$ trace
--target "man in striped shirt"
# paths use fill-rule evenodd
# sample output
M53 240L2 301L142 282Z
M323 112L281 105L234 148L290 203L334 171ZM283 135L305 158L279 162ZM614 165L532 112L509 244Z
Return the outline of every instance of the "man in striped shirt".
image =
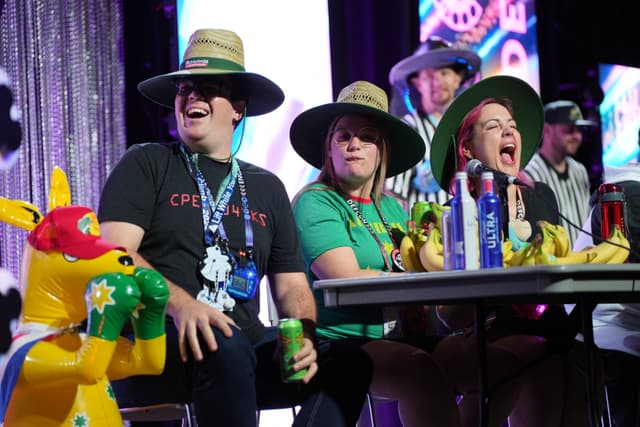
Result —
M533 180L545 183L554 190L558 203L560 214L567 219L561 217L563 225L568 231L573 244L579 233L579 229L589 214L590 182L586 167L573 158L582 142L582 127L595 125L592 121L584 120L580 109L576 103L566 100L558 100L544 106L545 122L541 147L529 162L523 171Z
M481 58L473 51L464 47L454 47L453 44L437 36L432 36L420 45L413 54L397 63L391 70L389 76L390 84L403 94L409 112L402 119L415 129L421 136L426 146L426 153L423 161L407 171L386 180L385 189L403 200L410 209L415 202L428 200L444 204L449 198L446 189L442 190L432 176L429 155L432 136L439 121L446 109L466 84L472 82L481 69ZM409 95L413 90L419 94L419 99L409 99Z

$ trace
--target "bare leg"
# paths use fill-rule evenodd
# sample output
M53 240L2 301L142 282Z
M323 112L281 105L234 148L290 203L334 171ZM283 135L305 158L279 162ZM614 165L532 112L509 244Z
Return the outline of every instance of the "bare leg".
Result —
M445 338L436 348L433 354L434 359L442 366L446 376L455 384L456 391L464 397L459 405L459 409L462 426L474 427L479 425L479 398L477 352L477 340L473 337L454 336ZM491 389L489 413L489 426L496 427L503 425L518 397L519 385L519 379L517 375L521 365L517 357L510 352L490 344L487 347L487 358L490 390Z
M546 354L546 358L524 371L522 377L523 381L520 397L509 419L511 427L562 427L585 426L589 425L586 391L586 380L584 370L584 361L583 344L576 341L567 354L547 354L549 350L546 342L543 338L527 336L514 336L501 339L497 343L517 351L521 357L531 361ZM596 368L597 382L603 384L602 366L599 359ZM601 392L595 399L602 408L603 396ZM603 391L603 385L598 390Z
M564 411L566 383L563 358L560 354L550 354L547 341L540 337L520 335L514 335L499 339L493 344L515 353L525 365L535 362L524 370L521 375L521 387L518 400L509 418L509 425L513 427L557 427L561 425L562 415Z
M382 340L375 340L364 345L363 349L369 354L373 361L374 369L371 389L374 395L397 400L400 417L404 427L429 426L440 427L459 426L458 414L453 387L447 380L438 366L428 353L415 347L397 342Z
M564 363L563 368L566 376L565 407L561 425L565 427L589 425L589 415L588 401L586 387L586 382L584 345L582 342L576 341L573 346L564 359ZM602 413L604 402L604 378L602 358L597 356L596 358L595 377L598 388L598 394L594 396L595 404L599 405L598 413Z

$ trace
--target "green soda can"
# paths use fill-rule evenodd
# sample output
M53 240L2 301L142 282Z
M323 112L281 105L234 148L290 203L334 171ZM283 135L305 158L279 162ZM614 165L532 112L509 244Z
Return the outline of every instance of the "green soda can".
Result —
M280 345L280 363L281 377L284 383L288 383L301 382L307 372L307 369L303 369L297 372L293 370L293 356L303 347L303 333L302 322L298 319L289 318L279 319L278 330L278 334Z
M428 201L418 201L413 204L411 211L411 219L415 221L417 227L421 227L424 228L426 223L430 222L430 216L432 212L431 206Z

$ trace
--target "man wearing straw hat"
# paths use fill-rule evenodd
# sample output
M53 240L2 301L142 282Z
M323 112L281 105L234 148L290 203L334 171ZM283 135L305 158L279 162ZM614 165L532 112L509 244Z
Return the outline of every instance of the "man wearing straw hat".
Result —
M420 45L413 54L394 65L389 74L389 83L402 92L411 92L415 90L417 94L412 101L415 105L408 105L409 111L402 119L415 128L422 137L426 147L425 159L415 167L386 181L386 188L394 194L404 199L410 208L416 201L430 200L443 204L450 198L445 190L440 189L431 172L429 150L435 129L440 119L450 104L467 82L471 82L480 70L481 58L470 49L454 47L452 43L434 35Z
M194 401L198 426L256 426L256 409L303 405L293 425L355 426L371 380L371 362L364 352L344 341L316 348L314 340L316 315L315 303L306 277L291 208L283 183L272 173L236 158L231 148L234 135L242 137L245 116L264 115L282 104L285 95L275 83L260 75L245 71L242 40L228 30L206 29L194 32L189 41L180 70L145 80L138 87L141 93L152 101L175 110L179 141L169 144L148 143L131 147L112 172L103 190L99 213L104 238L119 243L132 252L135 264L154 267L166 277L171 291L167 312L167 360L162 376L136 377L113 384L120 404L132 405ZM304 330L302 349L293 356L295 371L307 370L300 384L283 383L280 377L274 328L267 328L258 320L258 287L262 276L267 275L280 317L301 318Z

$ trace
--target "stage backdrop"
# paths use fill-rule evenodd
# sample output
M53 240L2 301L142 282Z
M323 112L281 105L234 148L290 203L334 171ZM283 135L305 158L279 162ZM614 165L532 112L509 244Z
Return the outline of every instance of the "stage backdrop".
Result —
M603 166L621 166L628 163L638 162L640 158L640 139L639 135L640 127L640 68L610 64L600 64L599 68L600 84L604 93L604 98L599 107L601 119Z
M245 58L245 68L249 71L259 73L272 80L281 87L285 94L284 104L274 111L266 115L248 119L243 140L238 153L238 157L275 172L285 184L290 197L318 172L306 164L291 148L289 140L289 130L291 122L296 115L309 108L331 101L332 94L327 2L323 0L308 2L296 0L280 0L276 2L259 2L248 0L237 0L230 2L203 0L178 0L179 57L180 61L191 32L199 28L220 28L235 31L243 39Z
M482 0L449 1L435 0L420 0L419 12L420 16L420 40L424 42L430 35L438 35L460 46L472 49L483 59L482 68L483 77L499 74L506 74L521 78L526 81L539 92L540 86L535 7L535 1Z

